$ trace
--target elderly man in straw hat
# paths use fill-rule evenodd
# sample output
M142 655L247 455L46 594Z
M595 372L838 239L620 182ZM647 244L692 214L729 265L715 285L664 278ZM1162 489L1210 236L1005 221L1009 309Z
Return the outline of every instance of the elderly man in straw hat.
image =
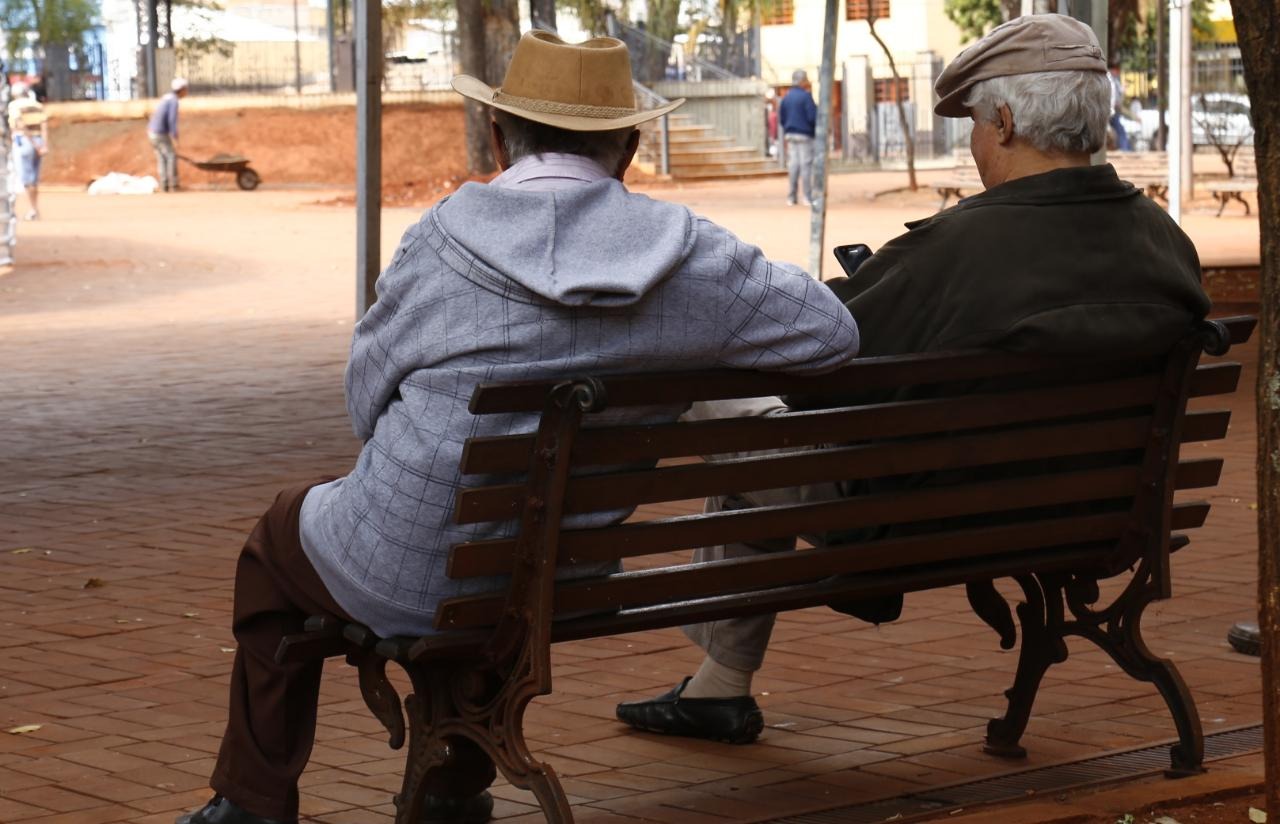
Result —
M446 575L447 551L458 542L496 538L508 527L460 526L451 522L462 444L469 437L533 430L532 415L472 417L466 404L477 383L578 374L724 366L805 372L833 369L855 356L859 339L853 319L830 290L795 267L770 261L757 249L683 207L630 193L621 182L638 145L637 125L674 109L636 110L626 47L610 37L570 46L549 33L535 32L521 39L499 90L464 75L453 81L458 92L493 107L492 142L502 173L489 184L466 183L409 229L377 284L378 300L356 327L346 378L348 411L363 448L352 472L339 479L301 485L283 491L247 540L237 568L233 628L238 642L232 675L229 720L211 782L216 795L206 806L179 819L180 824L259 824L297 820L299 779L313 744L321 666L276 664L273 657L282 635L299 631L308 614L327 613L359 621L383 636L429 634L439 601L495 582L459 583ZM485 821L489 816L494 767L476 750L430 782L427 821ZM651 410L636 420L673 420L683 409Z
M938 115L973 118L971 151L986 190L931 218L909 224L909 231L888 243L848 278L829 283L858 321L864 357L983 347L1044 353L1163 352L1208 310L1194 245L1165 213L1107 165L1091 166L1091 155L1104 144L1111 104L1107 67L1092 30L1072 18L1047 13L1019 18L1000 26L958 56L937 79ZM763 727L761 712L751 696L751 676L761 667L773 624L773 615L688 626L685 633L708 653L696 675L657 699L620 704L618 718L639 729L742 743L753 741ZM876 623L893 620L901 613L901 595L833 606L836 610ZM790 548L740 544L700 551L707 560ZM790 493L808 499L888 490L883 482L872 488L808 488ZM837 537L842 542L890 537L894 531L885 529ZM752 407L756 414L776 413L787 408L779 401ZM732 498L713 505L735 508ZM882 400L860 396L849 403Z

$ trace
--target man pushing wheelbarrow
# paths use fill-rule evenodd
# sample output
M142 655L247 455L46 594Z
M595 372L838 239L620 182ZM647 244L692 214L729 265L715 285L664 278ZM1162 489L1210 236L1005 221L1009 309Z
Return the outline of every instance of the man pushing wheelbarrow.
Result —
M257 172L249 167L250 160L242 156L219 154L206 160L197 160L177 153L179 100L188 94L188 82L183 78L175 78L171 84L171 91L163 97L148 123L148 136L157 158L157 176L164 192L178 191L177 159L181 159L205 171L230 173L235 175L237 185L243 190L252 190L258 186L261 179Z
M178 187L177 158L178 120L179 100L187 95L188 84L185 78L177 77L171 81L171 91L162 97L160 103L152 115L148 124L148 138L157 158L157 176L164 192L176 191Z

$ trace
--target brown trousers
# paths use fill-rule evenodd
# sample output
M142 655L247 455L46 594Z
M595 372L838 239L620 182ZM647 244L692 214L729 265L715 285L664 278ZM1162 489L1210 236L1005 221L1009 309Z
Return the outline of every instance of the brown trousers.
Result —
M228 722L210 784L212 789L255 815L286 822L296 821L298 810L298 781L313 748L323 661L278 664L274 657L282 637L302 631L306 618L327 613L346 621L352 620L333 599L302 549L299 533L299 511L308 490L325 478L285 489L258 522L241 552L236 571L232 631L238 642L231 675ZM496 775L493 764L479 748L467 741L456 741L450 762L428 772L424 784L426 793L437 796L472 796L490 786Z

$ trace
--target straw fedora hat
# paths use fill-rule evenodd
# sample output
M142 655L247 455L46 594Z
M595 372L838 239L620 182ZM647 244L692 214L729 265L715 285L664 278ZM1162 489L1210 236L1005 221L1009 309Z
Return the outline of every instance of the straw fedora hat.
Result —
M637 110L632 83L630 58L626 45L615 38L598 37L579 44L568 44L551 32L531 31L522 36L511 59L502 86L496 89L469 75L458 75L452 79L452 87L464 96L525 119L571 131L602 131L631 127L667 114L685 101L680 99L656 109Z

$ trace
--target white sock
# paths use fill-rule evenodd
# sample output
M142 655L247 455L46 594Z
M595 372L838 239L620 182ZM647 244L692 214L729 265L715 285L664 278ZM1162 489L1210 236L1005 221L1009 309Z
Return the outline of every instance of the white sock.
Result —
M753 672L734 669L719 663L708 655L702 663L698 671L688 683L681 694L682 698L730 698L750 695Z

